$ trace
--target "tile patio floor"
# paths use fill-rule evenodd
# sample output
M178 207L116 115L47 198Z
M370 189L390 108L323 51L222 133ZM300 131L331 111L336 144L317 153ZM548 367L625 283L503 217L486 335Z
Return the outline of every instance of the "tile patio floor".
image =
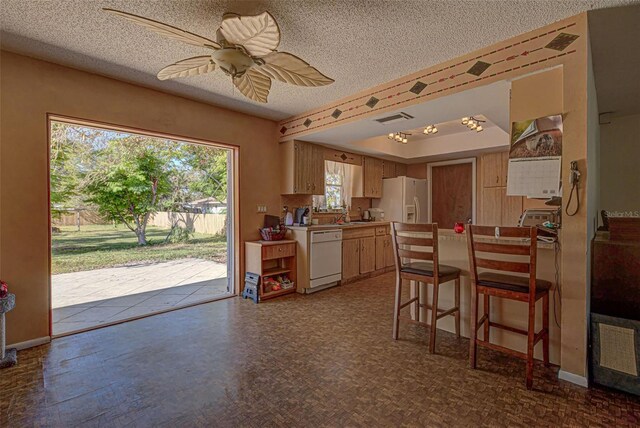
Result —
M59 335L94 327L190 304L222 296L227 293L227 265L207 260L189 258L174 261L101 269L56 275L52 279L53 335Z

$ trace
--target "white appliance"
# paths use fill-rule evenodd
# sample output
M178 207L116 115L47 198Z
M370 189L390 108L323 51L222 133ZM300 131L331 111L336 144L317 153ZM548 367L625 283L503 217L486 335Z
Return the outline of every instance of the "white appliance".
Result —
M342 268L342 230L336 229L326 230L312 231L310 234L310 288L305 289L305 293L310 293L336 285L341 278Z
M428 223L427 202L428 192L426 179L416 179L403 176L394 178L388 178L383 180L382 199L373 199L372 204L374 208L380 208L384 213L385 221L393 221L407 223Z
M380 208L371 208L368 210L370 218L374 221L384 221L385 219L384 211Z

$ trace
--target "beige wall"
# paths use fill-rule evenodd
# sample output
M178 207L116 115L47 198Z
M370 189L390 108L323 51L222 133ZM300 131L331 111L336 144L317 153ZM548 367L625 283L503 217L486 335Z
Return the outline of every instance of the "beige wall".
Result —
M8 282L17 299L17 307L7 315L7 343L15 343L49 336L49 317L48 170L47 113L109 123L151 131L239 146L240 192L240 226L243 239L258 239L257 229L262 223L263 214L256 214L256 205L267 205L270 214L279 215L278 172L272 165L278 164L275 122L235 112L104 77L2 51L1 62L0 200L1 208L0 239L0 277Z
M611 123L600 125L600 209L609 211L628 212L640 212L640 191L638 191L638 183L640 183L640 171L638 164L640 157L640 135L639 131L640 119L640 114L611 118Z
M563 216L561 236L561 262L562 268L561 285L562 289L561 326L562 335L561 344L561 370L580 376L587 376L587 280L588 276L587 269L588 240L587 231L587 196L584 183L588 180L587 161L587 56L585 55L577 61L569 62L562 67L525 77L512 82L512 95L510 112L511 122L535 118L547 115L563 113L563 140L562 179L564 183L569 183L569 162L576 159L583 174L580 195L582 207L574 217ZM567 203L570 189L566 184L563 188L563 204ZM588 43L585 38L579 43Z

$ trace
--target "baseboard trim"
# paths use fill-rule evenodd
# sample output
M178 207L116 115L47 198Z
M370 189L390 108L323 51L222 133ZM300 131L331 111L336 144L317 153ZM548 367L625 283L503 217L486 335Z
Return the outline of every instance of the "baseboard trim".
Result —
M583 387L588 388L588 381L586 377L577 375L563 370L559 370L558 374L558 378L569 382L577 385Z
M42 345L51 342L51 336L46 336L34 339L13 344L7 345L6 348L16 348L17 350L21 350Z

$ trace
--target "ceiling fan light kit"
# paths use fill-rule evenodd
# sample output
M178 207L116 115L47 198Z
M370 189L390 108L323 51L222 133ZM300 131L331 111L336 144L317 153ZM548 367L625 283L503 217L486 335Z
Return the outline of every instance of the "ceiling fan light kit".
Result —
M224 14L222 22L216 33L216 41L186 31L176 27L126 12L105 8L106 12L120 16L165 37L214 51L208 55L198 56L178 61L160 70L157 77L162 80L199 75L214 71L217 65L225 74L231 77L233 83L243 95L255 101L266 103L271 86L272 79L299 86L313 87L331 84L334 80L326 76L300 58L290 53L277 51L280 41L280 30L277 23L271 14L267 12L253 16L242 16L230 13Z

